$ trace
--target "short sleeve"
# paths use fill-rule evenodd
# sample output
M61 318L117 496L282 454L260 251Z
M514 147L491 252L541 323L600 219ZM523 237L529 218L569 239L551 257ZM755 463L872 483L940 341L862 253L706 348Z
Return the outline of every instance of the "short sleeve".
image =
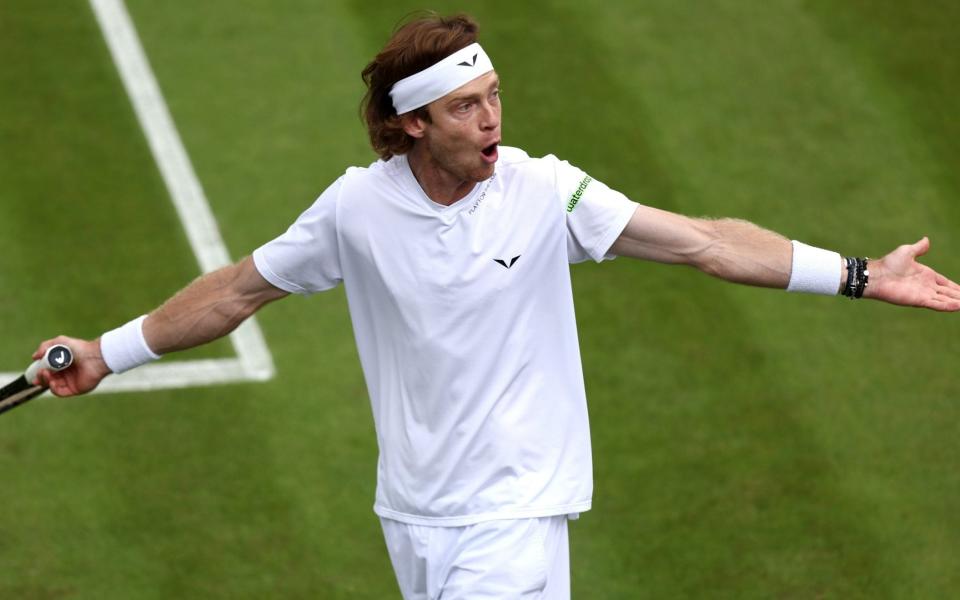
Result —
M621 193L594 179L583 171L565 161L556 160L556 181L566 218L568 259L572 263L581 262L591 259L598 262L615 257L607 252L625 228L637 205Z
M337 205L343 176L324 191L320 196L283 234L255 250L253 254L254 263L262 276L273 285L290 293L309 294L333 288L342 281L337 232Z

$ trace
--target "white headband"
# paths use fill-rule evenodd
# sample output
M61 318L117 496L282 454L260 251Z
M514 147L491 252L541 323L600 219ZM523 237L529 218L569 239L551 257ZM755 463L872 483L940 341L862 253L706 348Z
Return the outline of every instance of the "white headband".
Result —
M389 93L398 116L426 105L442 97L465 84L493 70L490 59L478 43L473 43L421 71L403 79L394 84Z

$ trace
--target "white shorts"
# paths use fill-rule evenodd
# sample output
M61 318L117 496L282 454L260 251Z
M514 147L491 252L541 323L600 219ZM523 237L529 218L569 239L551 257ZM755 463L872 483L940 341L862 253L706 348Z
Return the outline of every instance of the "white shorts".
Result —
M448 527L412 525L385 518L381 522L389 554L404 600L469 600L490 599L569 600L570 595L567 515L511 520L494 520L463 527Z

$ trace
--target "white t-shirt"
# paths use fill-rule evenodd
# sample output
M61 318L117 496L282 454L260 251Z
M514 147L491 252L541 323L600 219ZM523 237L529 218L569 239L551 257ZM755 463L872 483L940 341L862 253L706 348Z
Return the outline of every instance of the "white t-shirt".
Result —
M448 208L428 199L403 156L346 171L284 234L256 250L253 257L259 272L272 284L289 292L307 294L345 285L357 346L371 401L380 452L375 513L410 524L463 526L491 519L536 517L588 511L592 493L592 471L588 421L568 262L604 259L637 205L557 157L531 158L521 150L503 147L493 176Z

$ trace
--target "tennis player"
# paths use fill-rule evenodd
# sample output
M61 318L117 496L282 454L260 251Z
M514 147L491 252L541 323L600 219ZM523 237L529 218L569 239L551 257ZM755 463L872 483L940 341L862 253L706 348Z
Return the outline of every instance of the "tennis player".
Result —
M381 159L366 168L349 168L283 233L237 263L196 280L157 309L91 341L60 337L41 343L36 356L53 343L66 342L76 351L75 369L43 374L55 394L65 396L90 391L106 376L224 336L265 304L291 294L313 294L344 284L380 447L375 505L402 595L406 599L569 598L568 522L592 506L591 446L568 263L622 256L687 265L728 281L800 292L868 298L944 311L960 311L960 287L915 260L929 249L928 239L900 247L878 261L849 257L787 239L743 221L695 219L637 204L556 156L530 157L520 149L502 146L500 84L491 59L477 42L477 25L471 18L428 16L403 25L362 73L368 88L363 105L371 143Z

